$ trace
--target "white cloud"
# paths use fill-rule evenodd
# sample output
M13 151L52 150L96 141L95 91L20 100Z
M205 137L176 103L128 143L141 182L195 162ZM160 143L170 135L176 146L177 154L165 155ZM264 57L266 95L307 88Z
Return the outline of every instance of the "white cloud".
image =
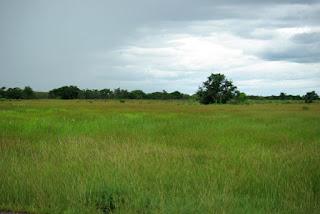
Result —
M320 24L320 3L315 0L285 0L281 1L229 0L175 0L151 1L147 0L131 1L130 0L81 2L70 4L58 0L45 2L32 0L22 3L14 0L0 3L0 26L2 30L0 37L0 59L1 85L12 86L26 84L40 90L46 90L66 84L75 84L83 88L113 88L142 89L148 91L163 90L178 90L192 94L210 73L220 72L225 74L230 78L245 92L253 94L275 94L281 91L301 94L310 89L320 91L318 81L320 77L320 44L319 40ZM64 11L60 11L63 4ZM46 77L51 80L45 82Z
M220 72L225 74L230 78L239 86L240 90L252 94L262 94L279 93L282 91L296 93L303 93L311 88L319 90L319 84L315 84L320 77L320 63L299 63L287 61L271 61L260 58L260 54L265 51L269 51L273 49L284 49L291 46L292 42L287 39L295 35L307 32L314 32L318 30L312 27L282 28L252 28L253 37L245 37L235 34L230 29L226 29L222 21L205 21L201 22L190 22L187 27L184 22L184 33L175 33L170 30L149 28L145 27L140 32L148 32L147 35L131 42L133 45L125 46L108 54L107 58L111 56L118 59L118 63L111 67L116 68L118 75L113 74L116 80L118 76L119 82L123 76L121 73L131 73L132 76L138 76L139 78L133 78L135 81L145 83L140 86L150 87L145 81L157 82L158 86L157 89L180 89L184 92L190 93L194 93L200 85L210 73ZM205 34L201 33L200 29L205 29ZM266 39L264 35L270 35L270 39ZM110 74L106 73L102 74L110 78ZM176 88L172 87L173 84Z

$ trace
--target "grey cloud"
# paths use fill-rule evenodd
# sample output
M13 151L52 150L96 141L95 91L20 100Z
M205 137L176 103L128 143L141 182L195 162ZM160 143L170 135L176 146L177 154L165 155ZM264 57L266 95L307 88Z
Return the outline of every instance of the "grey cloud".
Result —
M309 43L304 45L298 44L294 44L291 46L287 48L283 49L278 49L268 50L263 53L262 53L261 57L264 59L274 61L285 61L301 63L316 63L320 62L320 43Z
M320 32L314 32L310 33L301 33L294 36L293 35L292 41L296 43L303 44L316 44L320 43Z
M160 78L145 71L136 71L140 68L126 68L120 54L114 54L114 50L133 45L142 38L150 36L149 47L154 46L152 31L138 31L144 28L148 29L153 28L163 29L159 36L172 33L200 34L209 34L213 32L227 31L235 35L247 38L273 40L273 34L269 32L280 27L303 26L319 26L319 8L320 2L316 0L272 0L268 1L246 0L153 0L89 0L30 0L26 1L14 0L1 0L0 5L0 85L11 86L17 86L30 85L38 90L45 90L65 84L76 84L82 87L117 87L133 87L140 86L147 90L161 86L163 89L175 87L178 89L198 87L189 79L195 79L197 74L191 75L182 71L160 60L163 65L153 65L177 73L174 75ZM278 51L266 51L260 55L263 59L272 60L284 60L298 62L316 62L319 58L319 46L311 47L319 35L301 35L292 39L294 46L279 51L278 47L273 47ZM196 29L187 28L188 23L212 22L212 25L200 26ZM93 55L101 52L108 53L108 57L97 57ZM155 87L157 80L161 80L161 84ZM135 59L143 65L143 59ZM257 29L267 29L266 32L260 30L257 34ZM149 82L141 85L141 81Z

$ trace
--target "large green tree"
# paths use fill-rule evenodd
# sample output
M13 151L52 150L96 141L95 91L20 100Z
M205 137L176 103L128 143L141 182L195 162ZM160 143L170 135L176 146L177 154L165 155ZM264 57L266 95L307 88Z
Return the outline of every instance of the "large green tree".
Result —
M28 86L26 86L23 90L23 98L26 99L31 99L35 97L35 94L32 88Z
M235 97L239 92L237 91L237 87L233 85L232 81L226 79L225 75L219 73L217 74L211 74L208 78L199 89L197 93L197 96L200 103L204 104L221 103L225 103Z
M49 98L53 98L70 99L75 99L79 98L80 91L81 91L78 87L74 86L64 86L59 88L51 90L49 93Z
M16 88L8 88L6 92L6 97L9 99L22 99L23 97L23 90L18 87L14 87Z
M130 99L142 99L146 98L146 94L141 90L135 90L131 91L129 95Z
M310 91L312 92L307 92L305 96L304 94L304 97L305 103L311 103L315 100L319 98L318 94L314 91Z
M113 94L112 90L108 89L103 89L101 90L100 91L100 97L103 99L108 99L112 98Z

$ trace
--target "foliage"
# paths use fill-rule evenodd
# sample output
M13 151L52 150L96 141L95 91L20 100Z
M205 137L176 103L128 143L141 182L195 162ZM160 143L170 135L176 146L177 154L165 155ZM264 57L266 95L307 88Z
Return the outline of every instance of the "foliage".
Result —
M32 88L28 86L27 85L24 89L18 88L20 87L10 88L6 89L6 87L1 87L0 92L0 98L15 99L30 99L35 98L35 94Z
M312 92L307 92L305 96L304 94L304 97L305 103L312 103L313 101L318 99L319 98L318 94L314 91L310 91Z
M241 104L246 103L247 99L247 95L245 93L241 92L238 91L236 94L236 96L227 103L234 104Z
M280 92L280 95L263 96L251 95L247 95L247 98L251 100L301 100L304 98L299 95L289 95L282 92L281 94Z
M131 91L129 96L131 100L132 99L144 99L148 96L141 90L135 90Z
M23 90L23 98L26 99L30 99L35 98L35 94L32 88L28 86L26 86Z
M247 97L245 93L242 92L241 91L237 97L237 99L238 99L240 103L244 103L247 99Z
M103 99L111 99L113 95L113 92L109 89L104 89L100 90L100 98Z
M170 99L183 99L184 98L184 94L183 94L178 91L175 91L169 94Z
M98 90L96 89L87 89L81 90L75 86L65 86L60 88L54 89L49 92L49 98L73 99L157 99L161 100L176 99L187 99L191 96L178 92L180 91L175 91L171 93L164 91L160 92L146 93L141 90L136 90L130 91L123 89L119 88L113 89L115 90L107 89Z
M46 92L35 91L34 93L34 97L37 99L48 99L49 98L49 94L50 93Z
M130 97L130 93L126 90L118 88L114 90L113 93L113 98L120 99L126 99Z
M236 90L236 87L232 85L232 82L225 79L224 75L220 74L211 74L210 79L214 78L221 79L216 82L212 80L211 83L219 85L219 81L221 80L220 88L216 90L210 86L209 80L204 83L197 93L191 96L178 91L168 92L164 90L159 92L146 93L141 90L136 90L130 91L119 88L113 90L107 88L99 90L97 89L80 89L76 86L65 86L54 89L48 92L40 92L34 91L31 87L27 86L22 89L18 87L12 88L0 87L0 98L7 99L44 99L51 98L58 99L56 98L65 99L139 99L162 100L185 100L187 99L193 101L198 100L205 104L212 103L243 103L248 100L267 101L272 101L276 100L283 101L294 101L305 100L305 102L311 102L317 98L317 94L314 92L310 92L304 96L296 95L292 95L281 92L280 95L264 96L247 95ZM219 93L212 93L221 89L223 91ZM211 96L215 94L217 96Z
M52 98L70 99L75 99L79 98L80 90L78 87L74 86L65 86L49 91L49 97Z
M6 98L6 87L1 87L0 90L0 98Z
M84 90L80 90L77 98L84 99L97 99L101 98L101 94L99 90L93 89L94 90L86 89Z
M232 81L226 79L225 75L219 73L217 74L211 74L208 78L208 80L204 82L202 87L200 87L197 93L200 103L204 104L221 103L226 103L234 97L236 96L237 92L237 87L232 84Z
M11 99L22 99L23 97L23 90L17 87L13 88L8 88L6 92L6 98Z

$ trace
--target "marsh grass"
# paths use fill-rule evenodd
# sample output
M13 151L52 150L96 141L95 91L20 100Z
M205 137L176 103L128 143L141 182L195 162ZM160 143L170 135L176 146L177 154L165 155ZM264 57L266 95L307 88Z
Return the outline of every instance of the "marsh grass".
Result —
M320 210L320 104L308 105L308 110L303 109L303 104L261 104L239 105L219 105L203 106L188 102L164 101L95 101L91 102L83 101L37 100L39 101L4 101L0 103L0 210L19 210L37 213L210 213L315 213Z

